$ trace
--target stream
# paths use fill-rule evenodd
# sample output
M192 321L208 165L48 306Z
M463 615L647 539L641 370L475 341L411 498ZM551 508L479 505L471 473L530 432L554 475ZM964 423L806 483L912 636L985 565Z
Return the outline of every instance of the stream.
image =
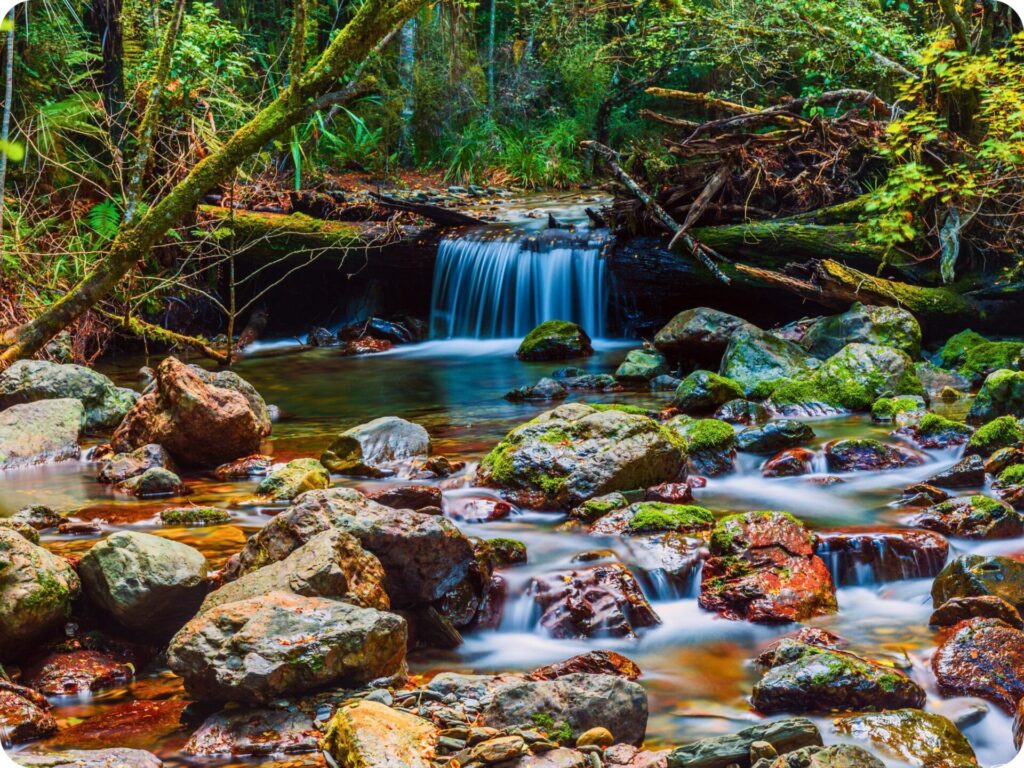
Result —
M580 225L571 232L528 229L520 223L490 227L441 244L434 280L431 320L433 340L374 355L341 358L333 348L292 351L287 341L259 343L234 369L282 412L265 451L280 461L320 454L338 432L377 417L395 415L421 424L430 432L434 452L467 461L467 469L443 481L445 512L470 536L516 538L526 543L530 563L502 571L510 590L498 630L467 632L464 645L454 651L410 655L411 672L426 675L445 670L482 672L527 670L592 649L618 650L640 664L651 710L647 743L651 749L735 731L757 719L747 699L758 676L750 660L772 640L794 631L793 625L772 627L722 619L697 607L698 566L684 584L644 568L643 553L631 550L627 537L604 537L557 530L565 515L547 510L515 509L507 519L477 523L463 516L473 498L497 498L493 490L472 487L476 463L509 429L552 407L550 403L509 403L504 393L550 374L560 363L522 363L513 356L522 335L540 321L554 317L580 322L594 337L595 354L584 361L568 361L593 373L612 373L636 341L607 338L615 326L606 312L612 293L600 258L605 237ZM31 504L47 504L80 520L104 520L104 534L125 529L156 532L196 546L217 566L242 546L244 539L283 507L254 502L255 481L227 482L196 474L185 475L193 504L222 506L232 512L232 524L207 528L166 528L157 517L168 502L126 500L95 480L95 466L83 460L8 472L0 484L0 517ZM904 488L954 464L963 449L926 451L926 464L897 471L846 474L841 483L818 485L803 477L764 479L759 471L764 457L740 453L736 470L694 491L695 502L720 515L757 509L789 510L814 530L899 525L906 512L892 505ZM880 583L870 568L860 568L838 588L839 613L809 622L847 638L853 651L896 662L929 692L926 709L953 716L979 701L939 698L928 663L937 633L929 627L931 578ZM555 641L544 633L528 591L532 577L569 568L576 554L605 549L634 570L662 623L634 640ZM55 700L55 714L63 724L86 719L129 699L183 697L180 681L157 665L127 686L84 697ZM963 729L983 766L1007 762L1014 756L1009 717L987 704L987 715ZM815 451L831 438L855 436L889 439L890 427L873 423L866 415L813 420ZM668 406L672 393L641 390L610 394L573 391L568 401L617 402L658 409ZM1021 541L951 541L950 558L961 553L1020 554ZM184 730L138 745L177 765L191 762L178 752L190 734ZM97 367L120 384L134 385L143 359L120 359ZM82 554L96 538L43 535L45 545L64 554ZM334 484L375 491L389 482L333 477ZM828 717L815 718L827 740L838 741ZM288 764L317 764L316 756L295 756ZM580 210L560 209L557 215L579 222ZM955 411L936 409L944 415L962 417L962 401ZM825 558L833 573L841 565Z

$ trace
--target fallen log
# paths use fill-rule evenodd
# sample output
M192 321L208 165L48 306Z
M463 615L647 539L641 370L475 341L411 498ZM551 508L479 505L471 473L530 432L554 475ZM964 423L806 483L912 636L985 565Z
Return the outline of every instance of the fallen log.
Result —
M485 223L481 220L454 210L431 204L412 202L375 193L370 193L374 200L385 207L393 210L412 213L432 221L443 226L478 226Z

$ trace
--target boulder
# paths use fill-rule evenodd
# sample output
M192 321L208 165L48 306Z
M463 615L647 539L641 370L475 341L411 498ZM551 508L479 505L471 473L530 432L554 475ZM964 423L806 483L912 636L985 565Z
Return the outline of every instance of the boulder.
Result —
M953 626L965 620L975 618L989 618L998 619L1017 629L1024 629L1024 620L1016 608L1001 598L993 595L951 598L934 610L929 619L929 626Z
M811 357L799 346L760 329L749 326L735 331L731 336L722 358L719 373L739 383L747 395L762 391L765 386L782 379L794 379L809 374L820 362Z
M731 425L716 419L692 419L686 416L676 416L665 425L678 434L685 440L689 462L688 466L693 472L706 476L716 476L733 471L736 455L736 433Z
M253 454L218 466L213 473L219 480L235 480L267 475L271 470L273 463L273 458L269 456L260 454Z
M483 459L477 472L477 482L484 486L501 488L514 502L530 505L565 508L575 506L588 499L615 491L641 488L676 479L684 469L686 452L683 442L675 433L647 416L610 407L591 406L571 402L557 407L514 429Z
M579 673L591 674L614 675L630 680L637 680L643 674L638 665L626 657L613 651L590 651L559 662L538 668L529 673L528 678L536 680L551 680Z
M855 343L848 345L827 359L815 373L815 382L827 387L828 403L852 410L866 410L881 397L892 396L921 395L923 391L912 361L908 355L890 347Z
M905 426L897 430L897 434L905 435L915 442L920 448L946 448L967 443L973 433L973 429L967 425L936 414L929 413L924 415L917 424Z
M113 489L118 493L133 496L141 499L187 495L189 490L177 474L161 467L151 467L141 474L133 476L116 484Z
M901 501L902 505L912 507L927 507L939 502L949 499L950 495L945 491L925 483L916 483L905 488L902 494Z
M561 571L534 578L528 590L541 610L540 625L554 637L562 639L600 637L636 637L637 630L659 624L660 620L645 597L633 574L624 566L618 563L608 563L570 571Z
M333 764L343 768L432 768L432 758L439 736L439 729L430 721L374 701L363 700L338 709L328 724L323 741L323 750L333 758Z
M25 768L162 768L163 763L157 756L147 751L136 749L113 748L109 749L53 751L31 754L23 752L18 754L17 764Z
M1024 418L1024 372L1008 370L997 370L987 376L972 404L967 417L971 423L983 423L1002 416L1012 416L1016 418Z
M601 674L570 674L551 680L533 680L515 675L492 676L442 673L431 679L427 689L443 696L453 695L458 699L474 698L483 704L480 719L483 725L500 729L522 726L533 727L534 715L555 714L571 729L573 738L594 727L604 727L611 731L617 743L641 744L645 736L648 713L647 695L641 685L618 676Z
M380 477L393 474L397 464L417 457L426 458L430 452L430 438L423 426L395 417L382 417L349 429L339 434L321 457L320 461L329 471L340 474L371 477Z
M434 510L441 510L443 502L441 489L435 486L416 484L410 484L390 487L366 494L368 498L384 506L396 509L411 509L415 511L421 511L430 510L429 514L434 514Z
M955 489L980 487L985 481L985 463L978 455L971 455L965 457L949 468L927 479L926 484L941 488Z
M203 554L188 545L158 536L132 531L123 531L114 534L93 546L80 560L79 570L86 593L93 602L110 614L125 627L157 636L167 636L179 629L197 610L206 593L208 564Z
M731 401L743 398L744 392L742 387L736 382L719 374L704 370L696 370L689 374L676 388L672 404L685 413L709 413Z
M133 678L133 667L115 658L110 654L92 650L81 649L49 653L26 668L23 678L26 685L47 696L61 696L87 694L108 688L125 685Z
M925 702L925 691L906 675L891 668L847 652L823 648L790 640L782 640L768 659L763 654L759 660L770 665L761 680L753 686L751 702L761 712L822 712L895 709L905 707L921 708Z
M978 428L970 438L965 449L966 454L987 457L1002 449L1016 446L1024 441L1024 429L1014 416L1002 416L987 422Z
M1024 515L1006 503L983 495L954 498L940 503L911 517L908 521L911 525L936 531L945 535L975 539L1015 538L1024 534Z
M150 468L160 468L173 472L178 471L172 458L163 447L157 444L147 444L127 453L115 454L103 460L100 464L96 479L102 483L119 483L133 477L141 475Z
M669 366L665 356L658 352L646 349L635 349L629 351L624 360L615 371L614 378L618 381L631 384L648 382L659 376L669 374Z
M504 399L514 402L525 401L545 401L564 400L568 395L568 389L560 382L550 378L542 378L536 384L520 387L510 391L504 395Z
M668 754L667 768L725 768L734 764L748 768L751 764L751 747L758 742L770 744L777 753L785 753L809 746L821 746L823 742L818 726L804 718L789 718L771 722L754 724L729 735L704 738L674 749Z
M590 337L580 326L572 322L557 320L550 320L540 324L528 333L515 354L522 361L542 361L559 360L587 356L593 353Z
M29 688L16 685L0 678L0 746L6 747L50 736L58 730L57 722L51 713L51 708L45 697Z
M951 560L934 580L931 592L934 607L939 607L949 599L958 597L995 596L1003 599L1020 611L1024 610L1024 562L1004 557L977 555L963 555Z
M298 498L289 509L281 512L250 538L242 552L232 558L225 568L225 578L229 580L286 557L297 548L321 532L333 529L349 534L359 541L362 547L377 557L385 571L384 586L393 607L405 608L434 602L462 580L475 560L472 543L451 521L443 517L385 507L348 488L334 488L329 490L307 492Z
M790 448L780 452L765 462L762 468L762 475L769 478L780 477L788 477L804 475L812 472L816 454L807 448Z
M64 522L64 517L49 507L42 505L31 505L17 511L9 520L16 524L27 525L38 531L54 528Z
M815 435L811 427L803 422L793 420L784 419L769 422L763 425L749 427L740 431L736 436L737 446L740 451L765 454L777 452L784 449L796 447L813 439Z
M13 405L0 412L0 471L47 462L55 462L78 458L80 454L78 441L83 413L81 401L65 398Z
M286 694L303 693L328 684L356 686L377 678L397 675L404 670L406 639L406 622L396 615L333 600L274 592L263 596L220 605L193 618L172 639L167 652L168 666L183 678L189 695L197 700L257 702L266 703Z
M822 560L814 554L813 537L800 522L787 513L764 511L729 516L720 520L712 533L709 558L704 566L698 602L702 608L720 613L727 618L769 623L803 621L814 616L834 613L837 609L835 590L831 576Z
M971 618L957 624L934 653L931 664L940 694L944 696L977 696L996 704L1009 714L1014 714L1017 704L1024 696L1024 632L997 619L987 618Z
M182 749L183 754L204 758L243 757L263 757L318 752L322 734L316 727L312 715L299 709L287 709L233 709L216 713L207 718Z
M969 349L987 343L990 339L970 329L965 329L950 337L932 358L934 363L944 368L956 368L963 364Z
M924 416L925 412L924 398L920 396L894 396L880 398L873 403L871 407L872 418L879 422L896 422L900 424L908 424L917 422Z
M391 605L382 585L385 578L384 570L377 558L365 551L355 538L337 529L332 528L314 536L283 559L244 574L207 595L198 611L202 613L224 604L257 597L275 591L289 592L298 595L336 599L359 606L387 610Z
M807 747L782 755L767 763L761 763L760 768L884 768L885 764L865 749L851 744L839 744L826 747Z
M0 663L16 658L19 654L38 648L40 642L60 629L69 616L72 602L78 595L80 588L79 579L74 570L65 560L30 542L12 530L0 528Z
M766 407L760 403L743 399L734 399L723 404L714 412L714 418L731 424L752 425L765 423L772 417Z
M845 736L850 736L861 741L869 741L881 751L902 762L922 768L967 768L979 764L971 744L967 739L948 718L916 709L898 709L891 712L880 712L841 718L836 721L836 730Z
M977 385L982 383L988 375L998 370L1019 370L1021 366L1021 354L1024 349L1024 345L1019 341L987 341L972 345L965 351L964 358L958 369L959 373L970 381L972 385Z
M831 441L825 445L825 456L828 468L831 472L875 471L896 469L906 466L922 465L923 460L919 455L903 447L890 445L874 439L851 438Z
M109 430L117 426L134 404L138 396L133 390L116 386L111 379L92 369L80 365L55 363L43 360L18 360L0 374L0 410L19 404L48 400L70 398L79 400L83 406L82 428L91 432Z
M733 335L739 330L753 327L743 319L717 310L704 307L698 307L680 312L655 334L654 346L669 356L678 359L691 358L707 364L718 364Z
M838 315L818 318L807 329L800 343L812 356L824 359L834 354L850 343L862 343L897 348L913 358L919 357L921 345L921 329L915 317L909 312L901 308L888 306L868 306L855 302L848 311Z
M672 504L686 504L692 502L693 498L692 488L686 482L671 482L667 483L663 483L647 488L644 492L644 501L662 502Z
M273 470L257 487L257 495L266 497L273 501L290 501L305 491L324 489L330 485L330 478L326 468L317 460L309 458L294 459L283 466Z
M815 533L816 553L827 565L837 586L872 584L908 579L933 578L943 569L950 545L942 536L932 532L900 529L879 528L870 530L832 531Z

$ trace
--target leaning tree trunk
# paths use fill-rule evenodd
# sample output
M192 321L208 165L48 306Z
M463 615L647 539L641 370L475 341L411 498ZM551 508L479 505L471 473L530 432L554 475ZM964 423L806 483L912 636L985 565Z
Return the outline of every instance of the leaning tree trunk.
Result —
M222 148L204 158L163 198L150 207L135 221L122 227L102 262L65 296L32 321L10 331L0 339L0 347L6 347L0 358L0 370L6 369L12 362L35 353L53 336L111 293L126 274L156 245L169 229L178 224L211 188L229 178L241 163L275 138L319 108L330 103L331 91L339 76L367 55L388 31L409 19L424 0L367 0L348 24L337 34L324 52L305 74L293 80L276 98L233 134Z
M9 26L6 43L5 87L2 122L0 120L0 235L3 230L3 201L6 177L6 170L8 158L8 148L10 121L13 101L13 73L15 12L13 8L6 19Z

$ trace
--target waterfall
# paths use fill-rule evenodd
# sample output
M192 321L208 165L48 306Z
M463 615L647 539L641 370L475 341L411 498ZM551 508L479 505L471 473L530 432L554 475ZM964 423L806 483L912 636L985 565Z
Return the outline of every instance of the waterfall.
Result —
M492 227L472 230L444 239L439 247L434 274L431 315L432 338L512 338L524 336L536 325L546 320L557 319L577 322L592 337L604 337L608 293L606 267L601 251L608 240L606 233L555 229L537 232Z

